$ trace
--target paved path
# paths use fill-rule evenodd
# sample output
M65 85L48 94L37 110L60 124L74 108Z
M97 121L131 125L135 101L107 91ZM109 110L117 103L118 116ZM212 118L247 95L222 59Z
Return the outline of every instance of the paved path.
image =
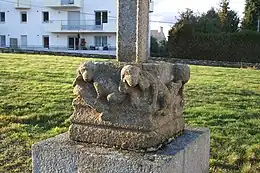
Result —
M89 54L104 55L111 55L115 56L116 54L116 50L111 50L105 51L107 50L69 50L53 49L32 49L35 50L43 51L52 52L66 52L70 53L85 54Z

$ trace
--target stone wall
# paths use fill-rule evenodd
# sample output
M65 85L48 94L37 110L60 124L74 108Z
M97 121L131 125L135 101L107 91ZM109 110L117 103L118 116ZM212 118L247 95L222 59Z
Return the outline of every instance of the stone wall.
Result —
M64 56L80 57L91 58L98 58L111 59L115 59L115 56L111 55L105 55L95 54L91 54L75 52L64 52L60 51L59 53L57 50L57 52L45 50L30 50L16 49L4 48L0 48L0 53L11 53L28 54L36 54L47 55Z
M211 66L223 67L242 68L250 68L258 70L260 69L260 63L255 63L235 62L215 61L204 60L200 60L180 59L172 58L154 57L149 58L152 60L160 61L164 61L174 63L178 63L194 65ZM11 53L30 54L39 54L46 55L65 56L81 57L90 58L98 58L111 59L115 59L116 57L112 55L101 55L93 54L65 52L41 51L43 50L28 50L14 49L4 48L0 48L0 53Z
M193 65L211 66L224 67L241 68L250 68L259 70L260 68L260 63L254 63L236 62L218 61L203 60L199 60L183 59L170 58L156 57L152 57L151 60L162 61L164 61L174 63L179 63Z

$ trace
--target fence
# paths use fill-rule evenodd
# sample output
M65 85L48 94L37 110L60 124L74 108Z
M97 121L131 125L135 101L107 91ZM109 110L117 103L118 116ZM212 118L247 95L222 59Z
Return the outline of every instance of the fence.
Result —
M55 50L67 51L76 50L81 51L79 50L84 50L101 51L115 51L116 49L116 47L114 46L105 46L101 47L95 46L86 46L83 48L79 47L74 49L67 47L56 45L50 45L49 47L45 47L41 45L35 45L19 46L6 46L2 45L0 48L13 49L30 50L38 50L42 51Z

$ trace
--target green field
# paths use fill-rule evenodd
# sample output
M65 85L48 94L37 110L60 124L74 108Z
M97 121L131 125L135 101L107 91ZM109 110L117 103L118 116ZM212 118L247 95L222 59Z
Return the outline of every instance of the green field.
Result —
M69 125L68 119L73 110L71 103L73 98L72 87L72 83L75 77L76 69L80 62L86 61L87 59L71 57L61 57L40 55L12 54L0 54L0 172L31 172L31 145L36 142L56 135L66 131ZM260 172L260 71L244 69L238 69L196 66L191 66L191 80L186 86L186 102L185 117L188 124L194 126L201 126L210 128L211 132L211 157L210 166L211 172Z

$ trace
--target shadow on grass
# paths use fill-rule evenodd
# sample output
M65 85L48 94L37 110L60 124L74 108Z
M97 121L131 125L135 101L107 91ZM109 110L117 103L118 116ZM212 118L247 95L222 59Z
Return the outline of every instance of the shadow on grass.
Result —
M5 103L2 105L0 105L0 109L1 109L3 113L7 114L11 114L14 110L18 111L24 109L29 109L27 110L34 109L38 109L42 107L42 104L30 103L28 102L22 105L16 105L18 104L14 105Z
M9 74L6 74L5 80L10 80L10 76L12 76L12 80L16 80L20 82L23 81L37 82L41 83L43 82L47 84L50 83L55 83L59 84L62 83L71 84L72 86L73 81L76 76L76 71L75 74L68 73L48 72L41 72L34 74L36 75L31 75L31 73L30 71L22 74L19 72L9 72ZM3 80L5 79L3 78L2 78Z
M212 173L213 172L216 172L214 171L213 171L215 166L216 167L219 169L219 168L223 170L226 170L227 172L234 171L238 172L239 171L239 167L231 164L224 163L218 162L213 163L215 164L211 164L211 167L213 167Z
M59 127L66 127L69 125L65 123L66 121L70 116L71 115L64 115L64 113L62 112L58 112L50 115L39 115L33 116L23 120L22 123L25 124L36 126L36 125L40 127L43 130L47 130L45 131L52 129L50 128Z
M260 97L260 93L259 93L255 91L249 90L242 90L244 89L240 90L242 89L239 90L236 92L231 91L227 92L219 92L222 94L236 96L253 96Z
M18 105L6 104L8 103L2 104L0 108L2 116L0 118L0 122L1 120L0 126L5 127L3 126L8 126L8 124L15 123L36 126L40 127L43 131L46 131L56 127L67 127L69 126L68 122L68 118L70 117L73 112L72 104L72 98L67 98L63 99L58 99L54 101L54 100L50 103L25 103L21 105L17 104Z

